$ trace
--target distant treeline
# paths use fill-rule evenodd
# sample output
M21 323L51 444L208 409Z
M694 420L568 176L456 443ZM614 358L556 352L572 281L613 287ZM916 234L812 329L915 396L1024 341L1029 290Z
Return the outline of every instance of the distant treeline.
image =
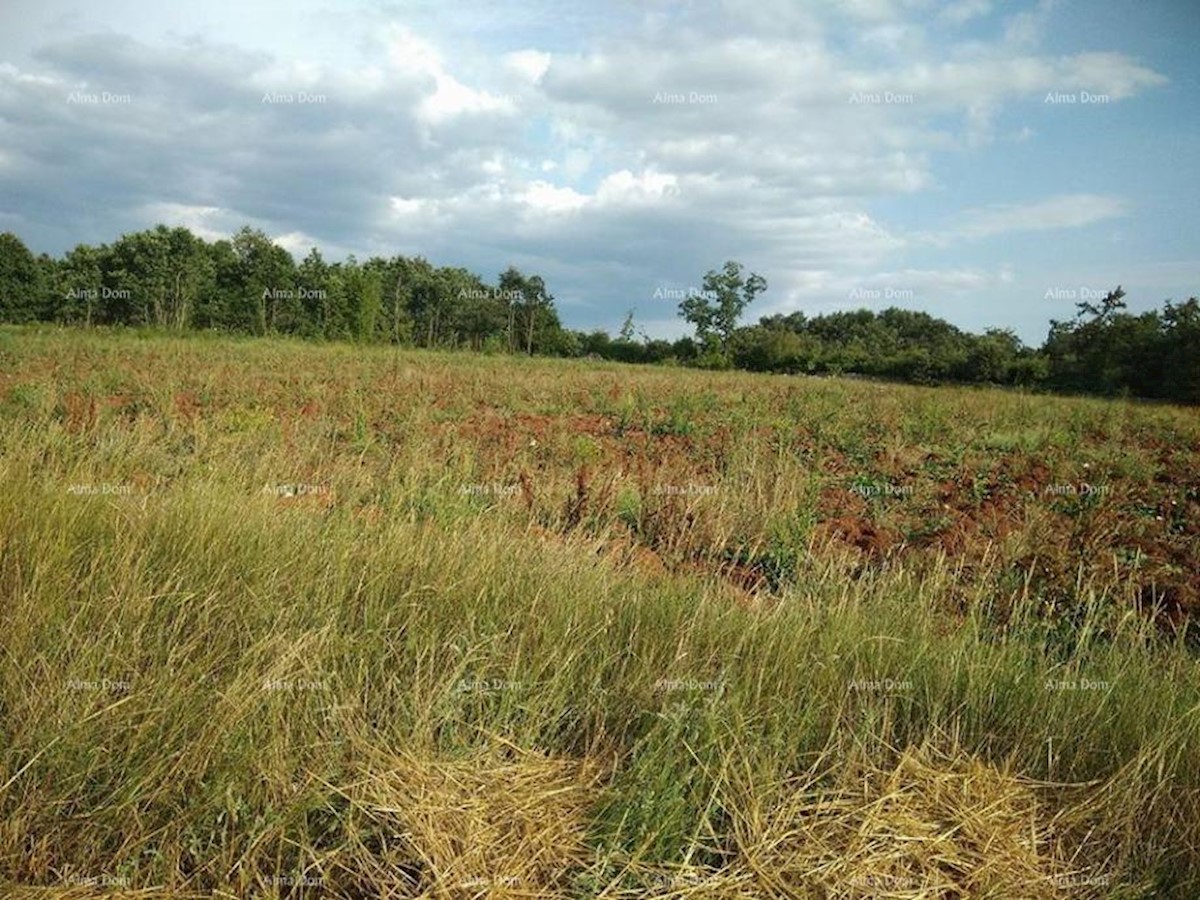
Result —
M1200 402L1200 301L1194 298L1180 304L1167 302L1162 310L1135 315L1124 312L1124 293L1119 286L1097 305L1081 302L1072 321L1052 321L1047 338L1040 348L1027 347L1009 330L989 329L982 335L965 332L926 313L894 308L877 313L867 310L835 313L808 319L801 313L764 318L756 325L738 329L731 339L731 361L734 366L759 371L823 373L855 373L919 383L957 382L1015 385L1072 393L1121 394L1191 403Z
M99 246L79 245L59 259L32 253L14 233L0 234L0 321L218 330L259 335L277 334L417 346L675 364L800 374L858 374L919 383L987 383L1109 395L1122 394L1200 403L1200 301L1193 299L1139 315L1127 314L1119 286L1098 304L1080 303L1072 321L1053 322L1041 348L1026 347L1010 330L990 329L978 336L925 313L902 309L842 311L810 318L799 312L762 318L756 325L738 326L738 318L767 282L732 262L704 277L704 290L681 301L680 314L695 327L696 336L670 341L635 336L632 312L618 335L564 329L543 278L509 267L492 284L463 268L435 267L423 258L399 256L328 263L315 247L300 263L263 233L246 227L227 240L206 241L186 229L160 226Z

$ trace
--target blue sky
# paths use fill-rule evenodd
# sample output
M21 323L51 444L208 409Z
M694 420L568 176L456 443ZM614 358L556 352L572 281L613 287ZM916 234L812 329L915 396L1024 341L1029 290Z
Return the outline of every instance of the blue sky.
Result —
M1009 327L1034 344L1080 300L1122 284L1135 311L1199 293L1200 86L1195 52L1200 6L1192 2L848 0L841 2L462 2L212 2L192 5L123 0L94 4L9 1L0 12L0 229L18 232L34 250L54 253L161 222L186 225L207 237L225 236L246 223L262 228L298 256L319 245L328 257L415 254L492 277L509 264L543 275L570 327L617 329L628 308L651 336L682 334L672 301L654 298L656 288L687 288L731 257L767 277L770 286L748 315L895 305L926 310L967 328ZM297 103L263 102L290 94Z

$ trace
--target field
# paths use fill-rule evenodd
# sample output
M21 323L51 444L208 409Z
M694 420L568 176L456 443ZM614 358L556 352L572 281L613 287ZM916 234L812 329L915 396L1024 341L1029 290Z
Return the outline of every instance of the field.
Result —
M244 897L1196 897L1200 892L1200 432L1196 409L1021 393L262 340L3 328L0 343L0 896Z

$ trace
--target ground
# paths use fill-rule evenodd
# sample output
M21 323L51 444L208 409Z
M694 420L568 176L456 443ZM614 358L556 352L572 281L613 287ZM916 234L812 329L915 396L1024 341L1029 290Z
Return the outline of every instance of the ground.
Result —
M481 897L696 896L1194 896L1200 883L1200 686L1194 621L1200 617L1200 419L1194 408L975 390L259 340L10 328L0 330L0 612L0 887L80 896L97 889L177 896Z

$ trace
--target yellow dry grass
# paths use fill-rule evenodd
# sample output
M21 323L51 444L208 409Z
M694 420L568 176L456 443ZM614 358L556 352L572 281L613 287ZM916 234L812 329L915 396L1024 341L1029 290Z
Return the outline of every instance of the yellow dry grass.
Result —
M928 900L950 898L1014 898L1037 900L1098 896L1111 886L1107 877L1072 866L1070 846L1060 838L1059 823L1071 810L1052 811L1038 796L1047 786L995 767L963 752L944 752L927 745L902 751L892 767L880 768L862 757L833 771L819 767L781 786L771 797L747 797L734 822L736 854L726 868L680 867L644 873L645 895L663 898L893 898L897 900ZM612 896L632 897L639 894L624 892Z
M566 887L573 871L592 861L585 843L587 820L603 770L592 761L561 759L520 751L508 745L456 758L437 757L406 750L365 749L361 774L336 790L350 802L350 815L360 839L337 853L328 867L332 876L321 883L343 882L338 871L350 874L356 890L367 896L451 898L522 898L567 896Z

